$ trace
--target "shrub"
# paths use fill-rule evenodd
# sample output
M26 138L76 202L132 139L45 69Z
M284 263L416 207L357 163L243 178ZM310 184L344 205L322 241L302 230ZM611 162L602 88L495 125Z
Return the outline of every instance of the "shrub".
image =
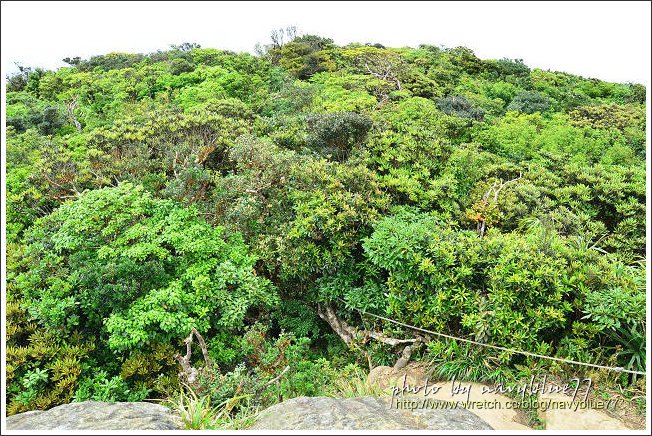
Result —
M239 235L235 234L225 239L220 228L213 228L198 218L195 208L183 208L168 200L155 200L140 187L125 183L115 187L88 192L75 201L62 206L49 216L39 220L26 235L25 271L16 278L17 287L27 300L30 314L54 334L66 334L77 328L89 336L105 339L111 349L119 351L137 349L153 341L168 342L184 336L193 326L201 330L238 328L249 308L274 303L274 298L267 281L254 275L252 269L255 259L248 255Z
M28 319L28 314L22 309L23 301L8 294L7 309L6 375L7 397L7 414L10 415L35 409L44 410L71 401L79 383L85 366L87 367L90 356L95 348L95 341L91 338L86 339L76 332L63 338L49 333Z
M181 58L177 58L170 61L170 71L172 75L179 75L183 73L186 73L194 71L195 67L191 62L185 59Z
M483 120L484 114L482 110L474 107L464 96L448 96L437 101L437 107L443 112L449 115L454 115L463 118L468 118L479 121Z
M188 111L199 116L203 112L210 112L226 118L240 118L250 121L254 119L254 114L248 106L240 100L236 98L227 98L225 99L212 99L208 100L202 104L193 107Z
M506 108L509 111L515 111L523 113L530 114L537 112L545 112L550 106L550 102L548 98L535 91L520 91L514 98Z
M280 50L280 57L279 64L295 75L300 79L307 80L314 74L325 71L331 71L335 69L335 64L327 52L321 49L317 43L317 47L313 43L306 40L297 38L297 39L284 45Z
M343 161L349 156L352 149L356 146L360 146L365 139L372 126L372 122L370 118L366 116L351 112L336 112L334 113L316 114L308 117L307 122L310 133L310 137L308 141L309 145L318 150L325 156L333 156L334 160Z
M589 106L578 107L569 113L570 119L572 124L580 127L589 126L598 129L618 129L623 131L629 127L634 127L643 130L645 123L645 111L643 107L632 105L623 105L609 104L611 105Z
M486 69L492 78L503 80L510 83L515 83L525 87L530 83L530 68L524 63L522 59L514 59L502 58L504 59L485 61Z

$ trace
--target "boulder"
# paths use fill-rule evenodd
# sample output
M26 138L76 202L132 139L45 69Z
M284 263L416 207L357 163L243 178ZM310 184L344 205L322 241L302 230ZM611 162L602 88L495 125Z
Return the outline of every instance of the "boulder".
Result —
M509 397L494 393L484 393L487 386L479 383L461 382L462 386L469 388L469 392L452 395L452 381L441 381L433 382L428 380L425 368L415 364L411 364L404 368L397 371L387 366L377 366L369 372L367 380L370 385L379 387L391 395L393 388L400 388L404 387L413 388L421 386L423 389L417 395L439 401L464 401L497 403L501 405L494 408L475 408L468 410L497 430L521 430L526 431L532 429L526 424L527 418L520 412L508 407L507 403L513 402ZM425 389L426 383L431 387L428 393ZM439 387L436 391L432 389L433 385Z
M405 383L407 385L416 385L422 383L427 377L424 368L411 364L399 370L395 370L391 367L387 366L378 366L372 369L367 376L367 380L370 385L379 387L384 390L389 389L394 386L401 386Z
M108 403L106 402L86 401L77 403L64 404L45 411L31 411L10 416L6 420L7 430L177 430L181 428L178 419L167 407L151 403L139 402Z
M600 429L601 430L632 430L620 420L609 415L602 410L586 407L582 401L573 402L573 398L561 393L546 393L539 396L538 401L551 406L544 408L540 408L537 410L539 418L544 421L546 430L575 430L579 431Z
M366 397L341 399L325 397L300 397L288 400L270 407L261 413L251 429L258 430L491 430L492 427L472 413L463 409L442 409L426 408L420 409L398 408L396 402L392 403L392 397ZM418 400L424 399L414 397Z

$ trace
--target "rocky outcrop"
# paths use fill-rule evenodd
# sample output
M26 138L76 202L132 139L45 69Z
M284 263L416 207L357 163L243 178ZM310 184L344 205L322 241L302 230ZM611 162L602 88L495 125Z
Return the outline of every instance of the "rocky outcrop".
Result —
M370 385L379 387L381 390L390 389L395 386L401 386L404 384L412 386L424 383L427 377L426 372L424 368L413 364L410 364L403 368L398 370L388 366L377 366L370 371L367 377L367 381Z
M468 412L477 416L496 430L520 430L524 431L531 430L530 426L525 425L526 417L506 405L511 399L503 395L493 393L483 393L486 386L478 383L463 383L464 387L469 387L469 392L452 395L453 388L452 383L448 382L430 382L430 386L438 386L438 390L429 389L429 393L422 389L418 394L421 398L444 401L462 401L500 403L500 407L479 409L474 408ZM398 371L386 366L380 366L373 369L368 376L368 383L384 390L390 395L394 387L400 388L404 386L411 387L425 386L428 380L425 369L417 365L411 364Z
M368 397L341 399L322 397L299 397L282 402L263 411L252 428L258 430L450 430L492 430L490 426L480 418L464 409L435 409L430 407L421 409L398 408L396 402L392 403L391 397Z
M545 430L576 430L580 431L587 430L629 430L631 429L620 420L610 416L602 410L589 408L586 407L581 400L573 401L572 397L559 393L546 393L539 396L538 402L549 405L557 405L557 407L545 408L540 408L537 410L539 418L545 423ZM559 407L564 404L566 407Z
M33 411L22 413L8 417L6 423L8 430L176 430L181 428L177 418L168 408L163 406L144 402L116 403L86 401L77 403L64 404L45 411Z
M411 364L399 371L387 366L379 366L370 371L367 380L369 384L385 391L387 395L391 395L393 388L407 386L408 388L423 387L428 382L430 386L438 386L438 390L431 389L427 393L423 390L417 394L422 398L444 401L468 400L477 404L482 403L495 406L482 408L474 408L469 410L496 430L514 430L525 431L532 430L527 417L522 410L517 410L514 406L514 401L522 401L517 397L511 398L496 392L489 385L461 381L460 385L468 388L468 392L453 395L455 385L450 381L429 382L425 369L415 364ZM543 406L537 408L536 412L546 430L617 430L644 429L644 427L609 415L605 410L608 401L603 401L605 407L599 408L597 401L586 403L581 401L573 402L572 397L558 393L546 393L538 395L537 402Z

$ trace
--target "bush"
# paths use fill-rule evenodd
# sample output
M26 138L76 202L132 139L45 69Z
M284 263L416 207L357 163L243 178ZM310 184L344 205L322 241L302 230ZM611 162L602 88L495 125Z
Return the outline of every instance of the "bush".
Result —
M275 300L267 281L254 275L252 269L255 259L248 255L239 235L235 234L225 240L220 227L213 228L198 218L195 208L183 208L168 200L155 200L140 187L125 183L117 187L88 192L76 201L63 205L49 216L41 219L27 233L24 267L28 269L16 278L18 289L27 300L30 315L54 334L66 334L77 328L90 337L102 338L113 351L136 350L153 341L169 342L184 336L193 326L205 332L211 329L233 329L241 326L246 312L251 308L272 304Z
M6 122L7 126L13 126L17 132L21 133L31 128L36 128L41 135L54 135L64 124L64 118L58 106L47 105L40 107L33 107L28 100L24 110L16 110L15 114L7 116Z
M222 414L221 418L236 419L244 415L251 415L280 401L301 396L348 396L381 394L366 384L366 373L359 366L350 363L339 368L334 367L332 363L311 350L309 346L311 341L307 338L283 332L277 336L271 335L268 325L257 323L248 328L242 338L241 349L244 360L228 371L211 363L210 369L206 365L199 369L199 377L189 395L196 399L205 398L204 403L227 406L217 412ZM215 350L209 349L209 355Z
M192 113L199 115L203 112L210 112L226 118L238 118L250 121L254 119L254 114L250 107L237 98L229 98L225 99L211 99L199 105L193 107L188 110Z
M523 235L490 231L481 239L473 233L450 228L431 215L402 212L395 216L385 218L376 225L374 233L364 242L365 253L371 262L386 272L387 308L390 317L414 325L446 333L470 335L474 340L533 351L542 344L559 346L562 338L570 332L574 320L582 314L575 311L580 307L599 323L599 330L605 332L612 327L631 326L642 320L641 289L636 277L641 272L634 269L620 271L621 279L614 278L615 270L603 259L590 256L584 259L586 267L573 262L583 256L556 234L541 228L533 228ZM629 297L614 308L604 304L616 295ZM618 292L604 287L609 283L621 283ZM594 274L602 274L604 283L597 283Z
M309 145L318 150L325 156L331 156L336 160L342 162L348 157L352 149L356 146L360 146L365 139L372 126L372 122L369 117L355 113L349 112L336 112L334 113L316 114L308 117L307 122L310 133L310 137L308 141Z
M437 107L443 112L449 115L454 115L463 118L469 118L474 120L481 121L484 117L484 113L481 109L475 108L464 96L448 96L437 101Z
M496 60L486 61L486 68L492 78L520 85L524 87L530 83L530 68L524 63L522 59L513 59L502 58L504 59Z
M335 65L328 53L320 48L322 45L312 41L308 41L305 37L296 39L284 45L279 52L280 57L279 64L300 79L306 80L318 72L331 71L335 69ZM330 45L330 42L325 42L324 46Z
M515 111L523 113L530 114L537 112L545 112L550 106L550 102L548 98L535 91L522 91L517 94L507 107L507 111Z
M7 413L10 415L35 409L44 410L71 401L83 374L88 365L89 358L95 348L94 338L84 338L77 332L62 338L43 330L30 320L27 313L22 308L24 302L9 293L7 302L6 375L7 397Z
M115 52L104 55L94 56L87 60L81 60L78 58L74 58L72 64L76 66L81 71L90 71L96 68L106 71L117 69L122 69L131 67L140 62L144 59L144 55L140 54L122 53L117 53ZM68 57L64 61L68 62Z
M618 129L622 131L632 127L640 129L644 129L645 123L645 111L643 107L635 105L623 105L609 104L611 105L587 106L577 107L568 114L573 125L582 127L589 126L598 129Z
M195 67L191 62L185 59L181 58L177 58L170 61L170 71L172 75L179 75L183 73L186 73L194 71Z

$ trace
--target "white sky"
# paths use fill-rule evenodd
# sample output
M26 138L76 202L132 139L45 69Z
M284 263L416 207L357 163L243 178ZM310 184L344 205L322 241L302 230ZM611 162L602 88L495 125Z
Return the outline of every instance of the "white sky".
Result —
M2 65L5 73L15 71L14 60L24 65L54 68L65 65L60 59L69 56L85 57L117 51L146 53L184 42L198 42L201 46L252 52L256 42L268 42L270 30L295 24L300 31L330 37L339 45L355 42L378 42L391 47L416 46L422 43L451 47L463 45L473 49L480 58L522 58L529 66L568 72L611 81L649 83L650 71L651 10L649 2L552 2L548 3L474 2L463 3L445 2L359 2L354 3L320 2L316 3L290 2L240 3L234 2L2 2Z

